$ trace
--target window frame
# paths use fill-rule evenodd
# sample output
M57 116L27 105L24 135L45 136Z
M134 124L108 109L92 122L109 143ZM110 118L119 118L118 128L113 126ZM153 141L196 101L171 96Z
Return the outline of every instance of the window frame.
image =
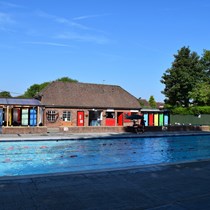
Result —
M62 120L65 122L71 122L71 117L72 119L71 115L71 111L67 110L64 110L62 114Z

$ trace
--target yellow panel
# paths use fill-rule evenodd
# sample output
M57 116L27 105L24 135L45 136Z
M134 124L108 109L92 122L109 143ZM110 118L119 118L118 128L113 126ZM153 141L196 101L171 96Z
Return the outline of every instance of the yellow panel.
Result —
M9 118L8 119L9 123L8 123L10 127L12 123L12 109L9 109Z
M158 114L154 114L154 126L158 126Z

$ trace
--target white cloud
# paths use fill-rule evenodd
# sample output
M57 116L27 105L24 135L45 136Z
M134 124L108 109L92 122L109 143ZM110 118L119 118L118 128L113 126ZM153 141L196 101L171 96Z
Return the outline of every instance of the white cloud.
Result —
M109 41L106 37L102 36L91 35L87 34L81 35L83 34L74 33L68 32L70 33L66 33L58 35L56 38L63 39L73 40L85 42L90 42L98 44L105 44L109 42Z
M81 16L73 18L73 20L81 20L86 19L95 18L108 15L109 14L104 14L100 15L89 15Z
M42 11L38 11L37 14L39 17L46 18L58 23L63 24L76 28L85 30L89 30L90 28L84 25L77 23L74 21L69 20L69 19L53 15L51 15Z
M50 42L22 42L26 44L39 45L44 45L58 47L72 47L69 45L60 43Z
M53 38L67 40L72 40L76 41L93 43L98 44L107 44L109 41L107 37L105 37L104 32L96 30L79 23L75 20L88 19L86 18L97 17L100 15L96 15L82 16L78 17L71 20L64 17L56 16L57 15L52 15L48 13L44 12L40 10L36 12L36 15L40 16L39 17L47 19L51 21L68 27L68 28L61 29L63 30L63 32L53 37ZM65 31L66 29L70 32L67 32ZM71 32L72 31L70 30L74 31L75 32ZM88 31L89 33L86 32Z

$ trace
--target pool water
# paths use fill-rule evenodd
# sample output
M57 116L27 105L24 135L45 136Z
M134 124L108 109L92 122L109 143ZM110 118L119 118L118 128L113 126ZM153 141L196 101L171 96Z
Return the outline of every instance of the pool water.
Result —
M54 141L35 141L13 142L0 142L0 176L12 176L23 175L40 174L64 172L69 172L89 170L108 169L124 167L140 166L152 164L170 163L206 159L210 158L210 135L204 135L200 136L187 136L171 137L149 138L132 138L112 139L76 140Z

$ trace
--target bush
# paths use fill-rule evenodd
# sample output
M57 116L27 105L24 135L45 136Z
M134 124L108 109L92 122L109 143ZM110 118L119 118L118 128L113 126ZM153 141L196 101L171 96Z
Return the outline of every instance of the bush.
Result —
M171 113L177 115L177 114L180 115L193 115L206 114L210 114L210 106L195 106L191 107L187 107L189 108L182 107L178 107L170 109Z

